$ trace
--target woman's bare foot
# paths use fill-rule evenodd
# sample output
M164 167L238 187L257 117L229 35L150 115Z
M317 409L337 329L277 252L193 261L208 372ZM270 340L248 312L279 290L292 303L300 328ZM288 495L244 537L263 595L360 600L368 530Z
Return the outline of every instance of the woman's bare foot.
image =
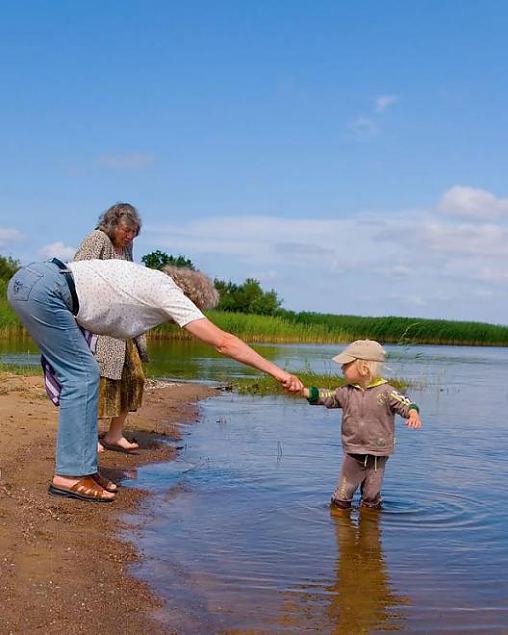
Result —
M108 433L101 439L103 440L105 447L112 446L117 447L118 449L127 451L127 452L135 450L139 448L139 444L135 442L131 442L123 436L117 437L113 436Z

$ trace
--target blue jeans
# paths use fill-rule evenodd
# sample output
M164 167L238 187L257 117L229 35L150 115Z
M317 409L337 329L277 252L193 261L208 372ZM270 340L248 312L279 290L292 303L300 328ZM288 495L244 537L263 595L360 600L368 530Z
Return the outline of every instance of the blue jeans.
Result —
M8 300L21 321L55 371L62 388L61 393L56 452L56 474L64 476L83 476L97 472L97 420L99 373L98 364L89 349L71 311L72 299L67 282L57 266L51 262L31 263L15 273L8 286Z

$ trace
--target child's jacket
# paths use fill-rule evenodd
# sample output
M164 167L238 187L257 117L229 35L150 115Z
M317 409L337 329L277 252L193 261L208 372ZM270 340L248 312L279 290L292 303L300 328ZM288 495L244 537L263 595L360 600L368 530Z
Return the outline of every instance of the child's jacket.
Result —
M419 409L412 401L398 392L385 379L378 379L365 389L357 385L346 385L335 390L319 389L319 397L315 400L308 400L312 405L323 405L328 408L339 408L343 409L342 422L342 443L344 451L350 454L368 454L378 456L385 456L393 453L395 440L394 427L394 413L408 419L410 408Z

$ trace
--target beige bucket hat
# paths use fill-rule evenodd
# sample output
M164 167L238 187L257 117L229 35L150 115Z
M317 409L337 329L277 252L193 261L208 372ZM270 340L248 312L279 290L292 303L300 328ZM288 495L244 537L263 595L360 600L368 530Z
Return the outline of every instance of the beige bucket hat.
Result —
M358 359L369 361L384 362L385 360L386 352L378 342L365 339L367 340L357 340L353 342L342 352L333 358L333 361L339 364L346 364Z

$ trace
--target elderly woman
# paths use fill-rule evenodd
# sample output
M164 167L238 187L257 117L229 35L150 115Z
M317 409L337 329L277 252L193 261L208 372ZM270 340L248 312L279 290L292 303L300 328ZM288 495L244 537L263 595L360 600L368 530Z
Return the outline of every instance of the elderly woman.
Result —
M134 451L139 447L137 443L128 441L123 434L125 421L129 412L136 411L142 404L144 381L144 375L141 361L147 361L145 336L134 340L122 340L102 335L97 341L95 355L99 365L100 377L98 419L110 419L109 427L98 446L100 452L105 448L128 453ZM109 259L133 260L132 241L139 234L141 227L141 219L135 207L127 203L117 203L101 215L96 229L86 236L74 256L74 260Z
M53 368L61 387L59 419L56 454L56 471L48 491L53 495L95 502L111 502L115 497L116 486L97 472L97 408L100 374L97 362L89 349L79 326L91 332L123 339L134 338L161 323L171 320L203 342L212 346L220 353L272 376L286 389L292 392L300 392L304 387L299 379L261 356L240 339L214 325L184 293L168 274L122 260L94 260L71 262L66 266L56 259L47 262L30 264L15 273L8 286L8 300L21 321Z

